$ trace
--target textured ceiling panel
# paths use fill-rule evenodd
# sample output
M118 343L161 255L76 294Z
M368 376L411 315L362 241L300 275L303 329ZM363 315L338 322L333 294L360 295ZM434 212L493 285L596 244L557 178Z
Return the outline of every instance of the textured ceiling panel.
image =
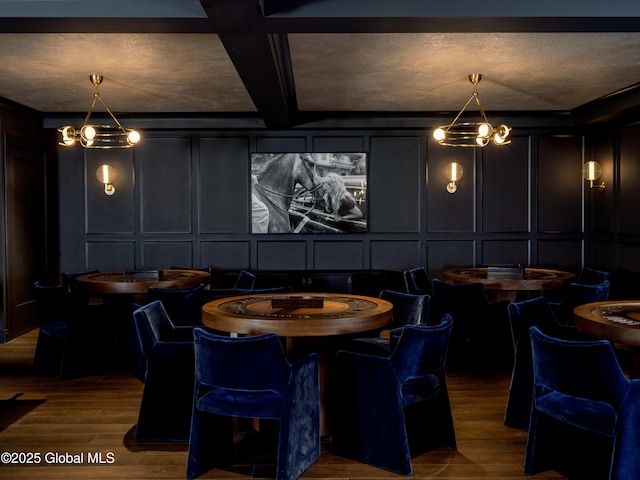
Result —
M99 89L101 96L112 111L116 112L254 112L255 107L217 35L201 34L0 34L0 96L44 112L80 112L88 110L94 88L88 77L94 73L104 75L104 80Z
M473 93L473 86L468 80L468 73L480 73L484 76L477 88L485 110L568 110L640 81L640 33L424 33L386 34L290 34L289 39L298 105L300 111L450 111L460 109Z

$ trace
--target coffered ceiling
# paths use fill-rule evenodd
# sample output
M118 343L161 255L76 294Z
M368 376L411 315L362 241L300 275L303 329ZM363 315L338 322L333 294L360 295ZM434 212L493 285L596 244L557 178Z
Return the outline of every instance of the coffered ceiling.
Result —
M247 114L260 116L268 127L287 127L301 122L304 118L368 113L404 115L458 111L474 91L467 78L470 73L482 73L479 94L486 111L565 112L590 122L608 114L608 104L617 103L613 108L636 108L640 103L640 1L541 0L532 5L515 5L511 2L447 2L423 0L272 0L18 0L0 0L0 97L51 115L86 112L94 91L88 75L98 73L105 77L99 93L113 111L153 114Z

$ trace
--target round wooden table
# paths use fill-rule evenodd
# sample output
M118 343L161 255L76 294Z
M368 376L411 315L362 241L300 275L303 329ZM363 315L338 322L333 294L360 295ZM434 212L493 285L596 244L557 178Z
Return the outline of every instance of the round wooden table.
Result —
M631 355L631 363L629 373L630 378L640 378L640 300L618 300L597 302L581 305L574 309L574 323L576 330L596 338L605 339L628 347Z
M83 275L77 278L76 283L79 289L96 294L145 294L150 286L166 289L183 289L192 288L202 284L208 284L211 279L208 272L197 270L167 269L159 271L158 276L151 273L146 275L141 272L132 273L127 276L124 271L114 272L102 272Z
M335 353L340 347L340 339L344 336L383 328L392 322L393 305L386 300L366 296L324 293L288 293L284 296L272 294L239 296L220 299L208 303L203 306L203 323L213 329L226 332L254 335L274 332L282 337L286 337L287 356L293 360L314 351L319 355L320 378L320 431L323 436L330 434L330 414L327 408L329 396L333 395L330 387ZM305 298L322 299L322 308L272 308L272 299L284 297L301 301Z
M443 271L443 281L450 283L482 283L485 289L496 300L508 299L512 302L516 300L516 296L519 291L532 292L541 292L547 290L554 290L563 288L575 277L574 273L559 270L536 268L524 268L523 275L497 275L493 277L488 274L488 268L461 268Z
M253 335L274 332L283 337L320 337L358 333L385 327L392 320L392 304L385 300L366 296L318 293L292 293L285 296L293 299L320 298L324 301L322 308L272 308L271 303L273 298L282 297L281 295L253 295L224 298L207 303L203 307L203 323L211 328L222 331Z

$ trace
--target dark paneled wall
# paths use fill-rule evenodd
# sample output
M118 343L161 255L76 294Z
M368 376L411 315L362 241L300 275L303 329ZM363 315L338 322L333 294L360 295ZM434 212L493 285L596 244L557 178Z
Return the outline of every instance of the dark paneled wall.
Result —
M583 264L585 234L583 230L583 182L580 174L584 155L582 136L556 136L515 132L512 145L479 149L441 147L432 142L427 130L400 130L248 132L213 131L183 132L146 131L142 143L129 151L87 151L79 147L59 149L61 232L60 270L158 268L174 265L224 269L289 270L403 269L424 264L432 276L438 276L444 268L481 263L513 263L578 270ZM250 234L250 152L301 152L305 151L366 151L368 155L368 234ZM111 164L121 170L114 197L105 196L94 172L102 162ZM447 193L444 169L451 160L460 163L465 169L456 194ZM637 196L639 190L620 185L626 196ZM619 217L629 223L632 212L625 209ZM593 225L602 225L602 219L593 217ZM630 235L639 227L626 226Z

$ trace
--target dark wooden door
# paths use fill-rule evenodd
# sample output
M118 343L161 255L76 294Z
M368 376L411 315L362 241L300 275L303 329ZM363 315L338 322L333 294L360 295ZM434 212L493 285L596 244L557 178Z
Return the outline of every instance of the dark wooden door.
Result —
M45 154L43 149L7 135L6 142L4 223L3 237L4 241L4 328L6 341L34 328L38 325L36 307L33 292L33 282L43 277L46 271L47 253L47 220Z

